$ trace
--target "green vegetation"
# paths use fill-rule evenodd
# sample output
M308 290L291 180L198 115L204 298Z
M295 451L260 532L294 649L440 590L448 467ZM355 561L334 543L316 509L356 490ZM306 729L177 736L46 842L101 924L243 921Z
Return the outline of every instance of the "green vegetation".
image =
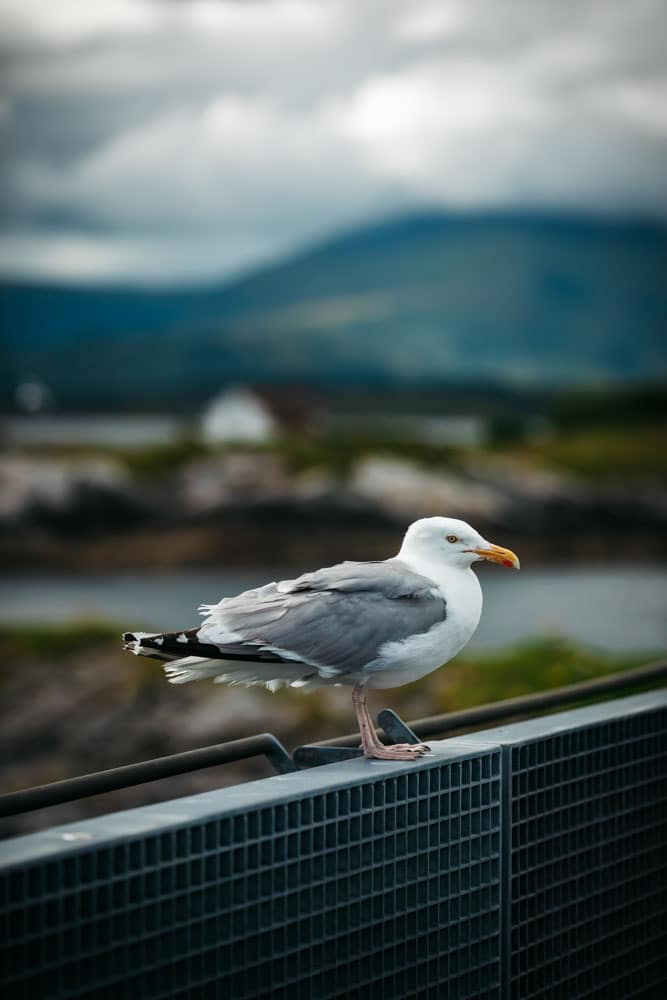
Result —
M591 480L665 479L667 475L667 425L646 425L638 427L610 428L588 428L559 433L541 442L520 445L507 452L530 465L539 465L569 472Z
M600 387L590 386L573 390L562 390L554 394L548 407L550 419L560 427L608 427L630 426L663 421L667 418L667 383L649 381L637 385Z
M274 448L286 459L290 469L296 473L312 468L323 468L342 478L347 476L356 462L367 456L389 455L432 467L443 467L449 465L460 451L451 447L396 439L387 435L362 433L356 434L329 434L294 435L281 438Z
M551 468L595 481L628 480L664 480L667 476L667 423L632 423L625 426L557 426L537 440L526 439L525 426L516 418L499 421L492 426L491 445L482 449L464 448L396 438L378 433L339 433L319 432L286 434L270 443L258 445L247 444L209 447L193 439L184 439L173 444L139 449L51 449L47 454L70 458L103 454L122 463L137 480L155 481L172 474L195 458L240 453L273 454L283 458L290 473L297 474L315 468L323 469L344 482L358 461L368 456L390 456L433 469L456 468L473 456L482 461L487 454L515 459L526 467Z
M195 438L185 437L170 444L148 447L140 449L129 449L121 451L114 451L114 456L121 461L135 478L150 480L171 473L193 459L209 453L209 449Z
M142 447L117 447L106 445L58 445L40 446L24 449L32 455L61 460L63 462L97 458L101 456L116 461L126 468L131 475L141 480L152 480L171 473L195 458L211 453L211 449L201 442L194 435L184 436L168 444L150 445Z
M75 654L98 646L113 640L118 642L122 631L121 627L107 621L92 619L85 619L73 623L59 624L42 623L38 624L0 624L0 657L6 666L22 658L43 659L50 665L51 661L61 661Z
M290 470L295 474L314 468L321 468L343 480L348 477L355 463L367 456L390 456L433 469L454 469L472 456L483 458L485 454L516 459L528 468L535 467L548 468L595 481L664 479L667 475L667 425L648 425L608 428L602 427L564 428L545 435L543 440L527 441L516 432L511 436L495 436L491 449L469 449L398 439L376 434L316 434L284 436L273 444L252 449L261 452L272 452L284 458ZM135 469L141 461L135 458Z
M296 474L314 468L322 468L342 478L347 476L355 462L367 455L392 455L433 467L448 466L461 450L446 446L393 438L390 434L374 433L338 433L312 431L307 433L286 433L269 442L260 444L245 443L210 446L193 437L185 437L170 444L137 448L116 448L102 445L92 450L89 446L36 448L31 450L32 454L65 459L89 458L102 455L120 462L135 479L152 481L171 474L192 460L203 457L220 457L237 453L274 454L284 459L289 470Z
M636 667L646 662L646 656L628 655L617 657L590 647L581 646L559 638L552 637L531 640L498 652L481 654L465 653L450 664L445 671L432 676L436 682L432 693L434 712L452 711L542 691L601 677L607 674Z

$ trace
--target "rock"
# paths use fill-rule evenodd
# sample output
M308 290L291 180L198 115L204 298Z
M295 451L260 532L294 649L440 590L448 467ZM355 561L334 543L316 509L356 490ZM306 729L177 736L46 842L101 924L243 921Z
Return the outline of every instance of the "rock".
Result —
M199 459L188 463L182 470L180 484L185 510L195 513L203 513L243 499L251 502L290 494L290 481L283 460L275 454L234 452L229 454Z
M450 472L425 470L414 464L403 460L375 457L369 457L356 464L352 474L350 486L354 493L367 500L371 500L384 510L408 518L441 514L445 511L448 516L461 516L472 522L498 518L506 505L506 500L501 491L492 485L473 481L463 476Z
M21 518L33 506L37 505L55 510L62 510L67 507L77 489L83 485L114 489L125 483L127 477L120 463L104 458L92 458L69 460L3 455L0 459L0 518L7 519Z

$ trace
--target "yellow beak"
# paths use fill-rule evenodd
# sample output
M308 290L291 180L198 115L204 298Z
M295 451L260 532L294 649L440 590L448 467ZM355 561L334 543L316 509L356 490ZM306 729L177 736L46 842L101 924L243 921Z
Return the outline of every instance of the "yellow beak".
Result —
M508 568L512 568L518 570L520 569L520 561L516 554L507 548L491 544L489 548L482 548L470 550L476 554L489 561L500 564Z

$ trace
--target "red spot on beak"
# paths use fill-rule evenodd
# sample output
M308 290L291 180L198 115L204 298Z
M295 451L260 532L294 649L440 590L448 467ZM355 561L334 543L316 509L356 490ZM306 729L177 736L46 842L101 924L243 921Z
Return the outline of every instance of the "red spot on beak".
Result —
M504 566L508 568L513 568L513 563L509 560L504 560L503 563Z

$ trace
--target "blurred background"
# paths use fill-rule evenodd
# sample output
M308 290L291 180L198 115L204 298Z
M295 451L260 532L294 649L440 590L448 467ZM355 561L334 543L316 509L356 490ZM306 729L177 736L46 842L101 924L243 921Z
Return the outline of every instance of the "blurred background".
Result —
M667 16L660 0L511 3L507 0L254 0L58 0L0 0L2 150L0 436L0 666L3 791L268 730L289 746L354 730L349 692L283 693L165 684L159 665L121 652L120 631L193 626L198 605L253 585L347 558L383 558L395 552L407 523L429 513L459 516L522 557L521 575L482 566L485 609L478 635L456 663L416 684L377 697L409 719L580 680L646 661L667 647L665 407L667 304ZM253 762L53 809L47 818L64 820L261 775L264 765ZM6 832L46 822L30 815Z

